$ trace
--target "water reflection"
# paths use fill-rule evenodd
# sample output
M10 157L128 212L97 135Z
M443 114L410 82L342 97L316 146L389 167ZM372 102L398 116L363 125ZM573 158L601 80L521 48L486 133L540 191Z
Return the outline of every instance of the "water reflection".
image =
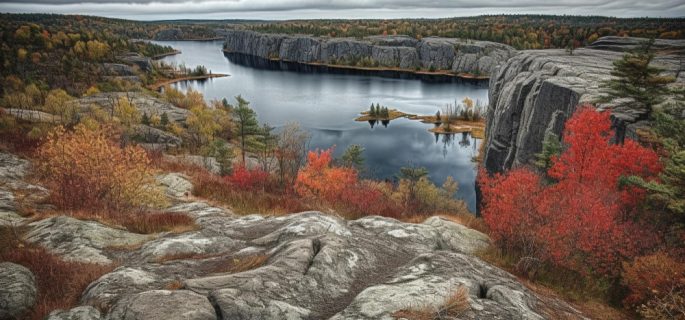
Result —
M453 176L459 183L458 197L467 201L471 210L475 210L475 169L471 159L476 156L480 141L465 133L458 137L453 134L435 136L427 130L432 126L416 121L399 118L392 121L358 122L354 121L361 111L365 111L370 103L379 103L411 114L432 114L442 106L466 96L487 102L487 84L458 81L453 78L442 81L434 79L423 79L406 75L386 74L384 78L347 71L324 72L320 69L281 64L274 68L274 64L254 60L227 58L221 50L221 42L178 42L170 41L161 43L182 50L182 54L164 58L166 62L184 63L189 67L204 65L213 72L229 74L229 77L212 79L202 82L193 81L176 84L177 88L184 90L191 88L202 91L208 99L231 98L239 94L248 100L257 113L260 121L279 127L289 122L297 122L310 131L312 138L309 146L313 149L335 146L335 155L339 157L350 144L358 144L365 148L366 163L369 168L369 175L381 179L392 179L402 166L416 165L426 167L430 172L430 178L437 184L442 184L447 176Z

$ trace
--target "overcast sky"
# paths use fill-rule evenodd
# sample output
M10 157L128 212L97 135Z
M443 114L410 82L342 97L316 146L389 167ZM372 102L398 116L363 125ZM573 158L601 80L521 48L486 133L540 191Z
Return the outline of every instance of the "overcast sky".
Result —
M624 17L685 17L685 1L681 0L90 0L86 1L68 0L0 0L0 12L14 12L82 14L142 20L173 19L279 19L341 18L427 18L466 16L486 14L519 14L534 13L547 14L600 15Z

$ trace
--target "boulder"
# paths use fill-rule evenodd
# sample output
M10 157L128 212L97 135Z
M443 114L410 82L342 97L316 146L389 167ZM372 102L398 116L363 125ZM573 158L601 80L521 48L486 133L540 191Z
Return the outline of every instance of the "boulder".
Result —
M20 265L8 262L0 262L0 319L20 319L23 314L32 309L36 302L37 292L34 276L30 270Z
M146 125L140 124L136 124L132 129L131 138L139 143L145 144L162 145L166 148L170 148L179 147L182 143L182 139L166 131L159 129Z
M101 314L99 310L91 306L81 306L68 310L56 310L50 313L47 320L101 320Z
M24 236L26 241L43 246L51 252L61 256L67 260L89 263L108 264L112 262L105 249L112 247L125 247L137 245L148 240L149 236L132 233L122 229L115 229L93 221L84 221L65 216L57 216L28 224L29 230Z
M178 290L174 291L164 290L154 290L139 293L121 300L113 307L108 319L113 320L143 320L154 319L177 320L216 320L217 316L212 305L206 297L187 290Z
M165 187L166 193L169 197L174 198L185 198L191 195L193 186L188 177L183 174L179 173L166 173L168 174L163 174L156 177L158 183Z
M152 63L152 59L148 57L142 56L141 54L134 52L130 52L125 54L117 56L116 58L121 61L129 65L137 66L139 68L147 72L151 72L154 67Z

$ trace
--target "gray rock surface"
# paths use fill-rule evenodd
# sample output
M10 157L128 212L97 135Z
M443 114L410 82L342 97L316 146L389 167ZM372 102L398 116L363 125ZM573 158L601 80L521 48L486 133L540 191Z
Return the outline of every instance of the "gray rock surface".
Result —
M41 208L44 206L38 204L48 196L48 190L42 187L27 183L23 180L30 166L29 161L20 158L14 155L8 153L0 152L0 225L16 226L26 221L19 213L22 206L28 206L36 208Z
M20 265L8 262L0 262L0 319L20 319L23 314L32 309L36 302L37 290L34 276L30 270Z
M198 155L174 155L164 154L163 159L167 161L188 165L202 167L213 173L218 174L221 172L221 168L216 158L212 157L206 157Z
M153 69L152 59L148 57L143 56L138 53L130 52L123 55L117 56L117 59L127 64L136 66L142 70L147 71L152 71Z
M346 38L330 38L299 35L265 34L241 30L225 30L220 33L225 36L224 50L265 58L309 63L313 62L348 65L353 64L362 59L368 59L382 67L396 67L407 70L424 69L450 70L455 73L467 73L485 76L492 74L498 66L517 53L512 47L498 43L451 38L428 37L419 40L404 36L373 36L362 39Z
M623 52L589 49L577 49L571 56L564 50L533 50L525 51L510 59L490 80L490 85L484 160L485 167L492 172L500 172L515 166L530 163L539 152L546 132L551 132L560 136L563 130L564 124L579 104L596 102L603 95L602 82L611 78L612 62L622 57ZM596 105L601 109L611 108L614 121L627 123L628 137L635 131L631 124L639 120L645 115L644 111L635 111L630 108L631 102L624 99ZM665 69L667 74L674 75L680 66L681 57L671 54L657 55L653 64ZM685 82L685 73L681 72L677 80L680 86ZM596 43L609 42L603 38ZM685 44L681 39L676 43Z
M166 131L149 126L148 125L138 124L133 127L133 131L131 137L139 143L150 145L148 144L164 146L164 148L172 148L180 146L182 143L182 139L177 136L170 133Z
M472 254L490 244L486 235L439 217L430 218L419 224L404 223L395 219L373 216L351 221L319 212L308 212L272 217L257 215L237 216L227 209L177 196L193 186L181 174L166 174L158 178L175 204L165 210L167 215L186 214L194 219L198 229L182 233L165 233L147 236L132 233L90 221L82 221L62 216L29 223L25 239L69 260L102 263L116 261L119 266L90 284L82 294L79 304L86 307L53 312L50 319L107 319L112 320L165 319L392 319L392 313L416 305L440 307L442 302L462 286L468 289L470 307L460 319L539 319L552 318L542 306L549 305L550 299L536 295L517 281L515 277L480 260ZM570 319L583 319L581 314L563 302L554 299L555 311L566 313ZM103 310L103 315L88 306Z
M141 114L145 113L151 117L154 115L160 116L164 113L167 113L169 120L180 122L184 122L189 114L188 110L176 107L172 104L163 100L154 97L148 94L140 92L108 92L106 93L99 93L74 100L81 109L86 109L92 105L96 105L106 110L110 110L117 105L120 98L128 99L139 111Z
M166 194L172 198L185 198L191 195L193 186L188 177L183 174L177 173L166 173L168 174L163 174L156 177L157 182L165 187Z
M30 122L39 123L59 123L60 121L59 117L48 113L36 110L32 110L11 108L5 108L4 110L9 114L15 117L15 118Z
M209 301L206 296L200 295L190 291L184 290L171 291L167 290L153 290L139 293L121 300L113 307L108 319L111 320L144 320L153 319L176 320L216 320L217 316L212 305Z
M29 224L30 229L25 235L25 240L42 246L54 253L62 256L68 260L91 263L109 264L113 262L105 252L105 248L133 246L149 240L149 236L132 233L122 229L115 229L93 221L84 221L64 216L58 216L34 222Z
M101 320L101 314L99 310L91 306L81 306L68 310L56 310L50 313L47 320Z

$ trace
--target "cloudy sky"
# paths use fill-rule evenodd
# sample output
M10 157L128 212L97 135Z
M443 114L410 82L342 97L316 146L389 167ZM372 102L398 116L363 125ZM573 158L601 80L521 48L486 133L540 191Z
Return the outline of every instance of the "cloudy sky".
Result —
M600 15L624 17L685 17L685 1L681 0L89 0L85 1L71 0L0 0L0 12L26 12L83 14L143 20L170 19L280 19L335 18L427 18L465 16L487 14L523 14L528 13L559 14Z

